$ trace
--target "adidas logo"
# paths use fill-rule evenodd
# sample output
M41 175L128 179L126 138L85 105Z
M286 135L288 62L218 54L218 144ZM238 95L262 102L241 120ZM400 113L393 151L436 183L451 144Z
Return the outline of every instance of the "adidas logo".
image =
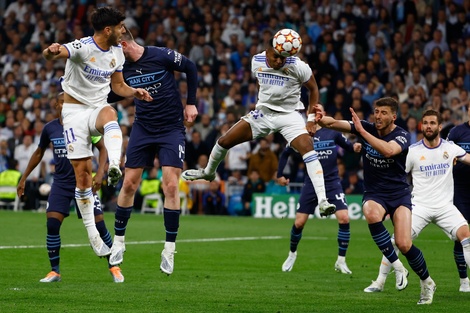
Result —
M95 62L96 61L95 57L91 57L90 62Z
M420 159L420 161L423 161L427 159L423 156L421 156Z

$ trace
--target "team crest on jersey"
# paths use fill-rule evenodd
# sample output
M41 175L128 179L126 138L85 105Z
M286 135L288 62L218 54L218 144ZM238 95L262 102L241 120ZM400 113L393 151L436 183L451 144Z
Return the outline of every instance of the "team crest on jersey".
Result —
M113 68L116 66L116 60L113 58L110 63L110 67Z
M448 159L449 157L449 155L447 151L445 151L443 155L444 160L445 159Z
M283 70L282 70L285 75L289 75L290 71L289 68L283 68Z
M73 42L72 45L72 47L76 49L80 49L82 46L82 44L81 43L77 41L78 42Z
M67 149L69 153L73 153L74 151L74 149L72 145L70 143L68 146L68 149Z

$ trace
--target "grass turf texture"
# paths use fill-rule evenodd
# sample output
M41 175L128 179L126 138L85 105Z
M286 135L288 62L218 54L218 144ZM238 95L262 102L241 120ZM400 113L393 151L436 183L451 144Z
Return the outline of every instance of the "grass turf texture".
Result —
M0 211L0 308L0 312L379 312L383 311L406 312L456 312L469 306L470 294L458 292L459 280L452 254L453 244L436 226L430 225L414 243L424 252L431 275L438 286L432 306L417 306L420 290L418 277L410 270L408 289L400 292L394 289L395 275L390 274L383 293L369 294L362 292L376 276L381 255L370 237L366 221L351 221L351 241L347 256L348 267L353 271L352 275L339 274L333 270L337 252L337 224L335 220L309 220L298 250L297 261L291 273L281 272L281 266L288 254L290 231L293 221L288 219L264 219L205 216L181 216L174 273L170 276L163 275L159 269L161 251L163 247L164 232L162 216L133 214L127 232L127 250L122 268L126 281L122 284L113 283L105 260L96 257L89 246L83 224L73 214L65 220L62 230L61 269L62 283L38 283L50 270L45 246L46 221L44 213ZM108 229L113 233L113 214L105 213ZM400 256L406 267L411 269L402 255ZM387 220L386 227L391 230L391 223ZM13 248L9 246L33 246Z

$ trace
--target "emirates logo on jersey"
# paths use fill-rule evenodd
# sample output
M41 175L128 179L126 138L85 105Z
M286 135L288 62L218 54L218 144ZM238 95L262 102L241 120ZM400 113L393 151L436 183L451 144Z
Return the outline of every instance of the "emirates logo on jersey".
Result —
M110 67L113 68L116 66L116 60L113 58L110 63Z

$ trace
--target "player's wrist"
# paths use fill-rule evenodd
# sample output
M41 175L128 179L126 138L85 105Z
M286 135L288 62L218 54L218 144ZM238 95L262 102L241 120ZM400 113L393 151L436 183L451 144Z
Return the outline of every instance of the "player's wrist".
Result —
M307 122L315 122L315 113L312 113L308 114L307 118Z

